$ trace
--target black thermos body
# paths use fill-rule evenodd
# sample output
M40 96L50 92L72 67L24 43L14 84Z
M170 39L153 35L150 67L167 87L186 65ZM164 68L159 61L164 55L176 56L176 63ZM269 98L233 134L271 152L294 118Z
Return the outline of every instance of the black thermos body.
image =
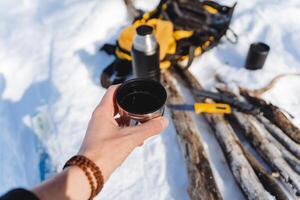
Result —
M158 81L160 81L160 56L159 45L153 33L153 29L151 26L145 25L140 25L136 30L136 35L134 39L131 51L133 70L133 74L134 78L147 78L152 79Z

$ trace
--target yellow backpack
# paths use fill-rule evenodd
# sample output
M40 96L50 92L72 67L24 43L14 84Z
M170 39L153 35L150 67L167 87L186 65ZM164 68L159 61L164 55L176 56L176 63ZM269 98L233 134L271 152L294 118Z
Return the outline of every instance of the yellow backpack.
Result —
M157 8L149 12L144 13L138 10L139 15L135 19L131 25L123 29L120 34L116 44L105 44L101 49L110 55L114 55L116 59L108 66L103 71L100 78L102 86L106 88L112 84L122 83L132 74L131 57L130 53L136 28L143 24L151 25L154 29L154 33L160 46L160 69L166 69L177 63L185 63L185 68L189 67L195 56L199 56L211 48L217 45L222 36L225 35L229 27L235 4L231 7L223 6L213 1L184 0L161 0ZM230 42L237 42L237 36L233 33L235 38Z

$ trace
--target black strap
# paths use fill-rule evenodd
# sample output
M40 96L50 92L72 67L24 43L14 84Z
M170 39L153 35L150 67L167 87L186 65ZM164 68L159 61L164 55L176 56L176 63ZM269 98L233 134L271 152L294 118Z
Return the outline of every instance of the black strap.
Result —
M195 46L191 46L189 49L189 52L188 61L185 67L182 68L185 70L187 70L189 68L193 61L195 56Z
M170 3L169 4L167 8L164 13L166 13L165 16L167 16L170 21L172 21L173 25L174 25L175 29L194 30L196 30L201 29L201 28L206 21L206 16L204 12L201 14L196 14L186 10L182 9L182 5L175 1L174 1Z
M100 83L102 87L107 88L112 84L111 78L114 72L114 65L115 61L109 65L103 70L101 75L100 78Z
M128 76L132 74L132 66L130 61L125 60L116 58L113 62L104 69L100 77L100 83L102 87L107 88L111 85L116 84L118 84L124 82L128 77Z
M20 189L15 189L10 191L4 195L5 196L0 197L0 200L39 200L37 196L36 198L36 195L29 191L24 189L22 189L18 188Z
M108 44L104 44L100 49L100 51L104 51L105 52L109 55L114 55L115 53L116 48L117 46L116 45Z
M238 42L239 37L238 36L233 30L229 27L225 35L225 36L227 40L228 41L233 44L237 44ZM228 34L229 33L231 34Z

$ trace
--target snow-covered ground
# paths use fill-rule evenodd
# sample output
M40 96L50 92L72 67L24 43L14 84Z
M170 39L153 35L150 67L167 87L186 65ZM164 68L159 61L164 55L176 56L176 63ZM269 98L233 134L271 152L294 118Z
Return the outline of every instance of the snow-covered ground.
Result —
M60 170L65 161L72 155L76 153L83 137L92 111L101 98L105 91L97 82L101 70L114 59L97 50L104 43L114 41L122 27L129 23L126 10L121 0L0 0L0 194L13 187L32 187L51 174ZM239 42L236 46L226 41L210 51L194 62L191 69L205 87L210 88L213 83L213 77L217 73L228 81L236 82L245 87L254 89L263 86L278 74L285 73L300 72L300 0L254 0L252 1L239 1L235 11L231 28L239 35ZM110 179L97 199L153 199L157 200L172 199L180 200L189 199L187 193L188 181L183 158L178 144L173 126L171 124L166 132L161 135L151 139L142 147L136 149ZM225 199L244 199L229 170L213 135L199 119L199 127L208 152L210 161L214 163L213 170L222 193ZM289 77L283 79L270 91L265 94L264 98L283 108L293 115L295 124L300 126L300 77ZM263 70L255 71L247 71L243 67L250 42L264 41L271 46L271 51ZM154 8L158 1L137 0L139 8L148 9ZM224 0L223 4L232 5L234 0Z

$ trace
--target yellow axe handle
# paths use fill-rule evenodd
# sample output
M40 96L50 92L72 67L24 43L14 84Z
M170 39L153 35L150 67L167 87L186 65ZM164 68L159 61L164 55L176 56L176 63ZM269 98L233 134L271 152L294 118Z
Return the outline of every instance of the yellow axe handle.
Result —
M217 113L230 114L231 112L231 108L229 104L215 103L195 103L194 106L195 112L196 114L203 113Z

